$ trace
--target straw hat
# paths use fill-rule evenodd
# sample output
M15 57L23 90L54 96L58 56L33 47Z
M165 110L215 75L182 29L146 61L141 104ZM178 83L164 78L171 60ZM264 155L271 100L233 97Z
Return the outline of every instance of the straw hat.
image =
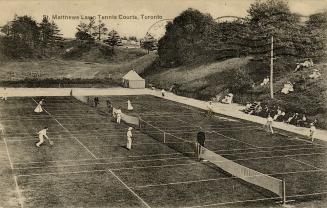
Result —
M129 126L128 131L130 131L134 128L130 127Z

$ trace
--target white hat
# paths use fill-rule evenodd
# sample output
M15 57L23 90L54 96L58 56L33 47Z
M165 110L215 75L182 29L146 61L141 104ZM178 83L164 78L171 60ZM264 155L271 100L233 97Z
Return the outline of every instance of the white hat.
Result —
M128 130L130 131L134 128L131 127L129 127Z

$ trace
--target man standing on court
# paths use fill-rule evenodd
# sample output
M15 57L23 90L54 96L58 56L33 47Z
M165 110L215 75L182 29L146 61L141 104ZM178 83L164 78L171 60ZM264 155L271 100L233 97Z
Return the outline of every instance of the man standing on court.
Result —
M202 154L204 150L203 148L205 145L205 141L206 137L205 133L201 127L200 126L199 132L197 134L197 146L196 144L197 150L197 156L199 160L202 160L201 155Z
M314 123L311 123L310 126L310 132L309 137L313 143L314 140L314 134L316 131L316 126L315 128Z
M96 97L94 99L94 106L96 109L99 103L99 99L100 98Z
M132 133L132 129L134 128L130 127L129 126L127 133L127 144L126 148L129 150L131 150L132 140L132 135L133 137Z
M271 132L273 135L274 132L272 127L273 121L273 119L270 115L269 113L266 124L264 126L264 130L265 128L267 132Z
M42 129L42 130L38 132L39 138L39 142L36 143L36 146L39 147L40 147L41 144L44 143L44 137L48 139L49 139L47 135L47 133L48 127L44 127L44 129Z
M117 123L120 124L122 116L122 114L121 107L119 107L116 111Z

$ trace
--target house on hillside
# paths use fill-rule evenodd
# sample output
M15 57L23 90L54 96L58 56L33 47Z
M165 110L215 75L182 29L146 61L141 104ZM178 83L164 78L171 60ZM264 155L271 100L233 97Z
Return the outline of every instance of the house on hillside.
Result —
M141 77L133 70L131 70L122 78L123 83L123 87L130 88L138 89L145 88L145 80Z

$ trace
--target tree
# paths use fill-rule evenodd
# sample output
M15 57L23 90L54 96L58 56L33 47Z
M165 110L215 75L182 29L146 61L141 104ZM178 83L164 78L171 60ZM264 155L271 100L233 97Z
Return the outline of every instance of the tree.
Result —
M62 41L61 34L59 34L60 30L59 30L57 25L53 22L50 23L47 17L44 17L39 25L40 31L40 42L43 49L46 48L50 47L51 49L55 46L58 46Z
M101 38L101 35L106 35L106 34L108 30L105 25L105 24L100 21L99 20L99 24L98 25L94 27L95 31L93 34L93 35L98 37L97 38L100 42Z
M138 40L137 41L137 37L133 36L130 36L128 39L128 40L137 42Z
M211 29L215 22L210 15L201 13L200 11L192 9L187 9L178 16L171 22L166 25L166 32L164 36L159 40L158 51L159 57L161 64L169 66L176 65L186 64L191 62L195 59L199 59L201 57L205 57L208 53L208 49L204 46L208 44L208 40L207 35Z
M106 40L103 41L110 46L111 46L112 50L113 53L114 51L114 47L117 46L121 46L122 44L121 38L120 37L117 31L113 30L109 32L108 37Z
M141 40L141 47L147 50L149 54L150 49L151 51L153 50L157 50L158 41L151 35L148 32L143 40Z
M6 24L2 30L6 35L4 38L4 52L6 56L14 58L28 57L32 57L34 53L37 53L37 49L39 45L40 41L40 35L39 28L36 21L30 17L25 15L26 16L15 16L14 20Z
M78 31L75 35L76 39L79 40L83 41L87 41L91 42L94 41L94 38L88 33L84 31Z
M275 56L302 56L301 51L298 50L303 39L305 35L302 32L302 28L300 24L300 20L299 15L293 14L290 10L288 5L286 1L280 0L276 0L258 1L258 0L249 6L248 13L250 32L249 36L254 40L255 47L255 51L259 56L264 57L269 57L269 39L273 36L274 40Z
M317 57L322 58L326 57L327 53L327 11L319 13L313 14L309 16L309 20L306 23L306 31L309 33L310 37L306 40L307 42L307 46L306 50L310 51L313 57Z

